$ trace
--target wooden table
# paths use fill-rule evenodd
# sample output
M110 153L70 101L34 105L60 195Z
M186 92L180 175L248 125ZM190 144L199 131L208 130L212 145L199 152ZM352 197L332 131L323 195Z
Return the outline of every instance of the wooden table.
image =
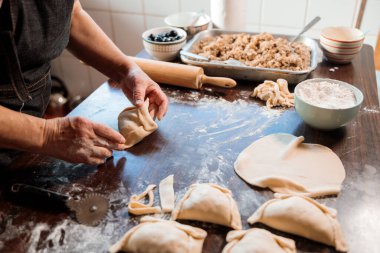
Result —
M274 196L271 191L250 187L234 173L233 164L238 154L252 142L266 135L280 132L305 136L306 142L323 144L334 150L342 160L347 174L341 194L318 200L327 205L338 209L340 221L350 247L350 252L380 252L380 115L377 93L372 48L365 45L352 64L341 66L334 73L328 70L334 66L323 61L309 78L322 77L334 78L354 84L363 91L365 99L359 114L348 126L331 132L318 131L304 124L294 109L266 109L262 103L248 97L257 83L240 82L234 90L206 87L201 91L162 86L170 101L170 108L166 116L159 124L159 129L139 144L127 151L114 152L114 158L102 166L74 165L51 158L29 154L21 158L10 168L1 170L1 181L0 210L3 214L0 223L0 252L104 252L130 228L138 223L139 218L130 216L127 211L128 198L133 194L142 192L148 184L157 184L168 175L174 174L177 199L182 196L190 184L198 182L213 182L231 189L240 209L244 228L249 228L246 219L264 202ZM78 194L85 192L96 192L106 195L111 201L111 209L105 221L95 228L77 224L68 212L52 208L35 200L25 204L9 197L4 190L13 182L24 182L37 185L65 193ZM117 117L119 112L129 104L120 91L112 89L104 83L69 115L74 116L83 116L117 129ZM188 222L206 229L208 233L203 252L221 252L228 229L217 225ZM296 240L298 252L334 252L333 248L291 235L285 235Z

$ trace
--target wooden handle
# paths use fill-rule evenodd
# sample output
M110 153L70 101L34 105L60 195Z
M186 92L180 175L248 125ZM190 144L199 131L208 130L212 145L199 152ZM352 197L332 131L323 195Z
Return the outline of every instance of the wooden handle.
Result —
M204 75L203 74L201 80L202 84L209 84L215 86L226 88L232 88L236 86L237 85L236 81L230 78L220 77L211 77Z

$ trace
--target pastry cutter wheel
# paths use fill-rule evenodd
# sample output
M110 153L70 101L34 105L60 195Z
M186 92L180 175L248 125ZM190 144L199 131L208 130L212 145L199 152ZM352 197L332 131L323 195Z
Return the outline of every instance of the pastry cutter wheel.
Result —
M52 191L34 186L20 183L16 183L11 186L11 192L20 196L20 197L37 198L40 200L47 201L47 203L63 205L71 211L75 213L75 217L79 223L91 226L95 226L99 224L107 214L109 209L109 200L102 195L95 193L91 193L85 194L83 198L77 197L72 197L68 195Z

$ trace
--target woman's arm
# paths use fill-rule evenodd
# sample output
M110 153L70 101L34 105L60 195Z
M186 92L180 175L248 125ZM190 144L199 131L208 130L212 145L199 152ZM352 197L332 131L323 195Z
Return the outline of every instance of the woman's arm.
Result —
M92 66L107 76L111 78L111 83L121 88L127 96L134 104L138 106L142 104L146 97L149 97L150 103L158 107L157 118L161 119L167 111L168 102L167 98L158 85L153 81L131 60L124 54L121 51L108 37L86 12L82 8L79 1L76 0L74 4L69 44L68 49L77 57L88 64Z
M110 157L113 149L121 150L126 148L124 144L125 140L121 134L108 127L95 123L80 117L51 119L47 120L11 110L0 105L0 148L7 148L20 150L47 155L75 163L80 163L99 164L103 163L105 158Z

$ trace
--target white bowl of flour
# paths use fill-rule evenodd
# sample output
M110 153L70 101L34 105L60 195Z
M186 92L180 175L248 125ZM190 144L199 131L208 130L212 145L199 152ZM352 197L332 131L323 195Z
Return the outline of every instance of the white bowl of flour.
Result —
M329 130L340 128L350 122L357 114L363 101L363 94L359 89L347 83L338 80L322 78L316 78L303 81L296 86L294 94L295 94L295 109L302 119L310 126L318 129Z

